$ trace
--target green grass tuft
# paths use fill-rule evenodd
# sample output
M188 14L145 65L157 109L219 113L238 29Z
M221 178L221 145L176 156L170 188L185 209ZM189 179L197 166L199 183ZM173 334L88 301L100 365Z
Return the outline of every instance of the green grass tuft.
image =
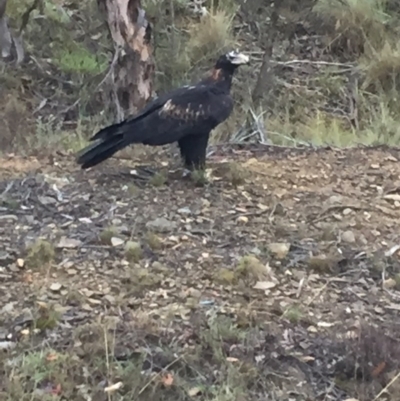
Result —
M54 259L55 255L55 249L53 245L49 242L43 239L39 239L36 241L27 248L26 266L33 269L38 269L47 268Z

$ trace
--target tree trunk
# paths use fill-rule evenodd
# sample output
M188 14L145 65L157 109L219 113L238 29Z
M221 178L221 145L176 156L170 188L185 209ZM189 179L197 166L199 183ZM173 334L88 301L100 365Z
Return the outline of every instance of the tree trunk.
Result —
M99 7L105 11L107 21L114 44L117 52L114 61L115 65L111 67L114 70L112 75L117 106L117 119L122 120L125 114L133 114L142 109L151 97L153 88L154 60L152 52L151 39L151 27L145 16L145 12L141 7L141 0L98 0Z
M0 0L0 47L2 58L6 58L10 57L11 53L12 43L12 37L8 26L7 19L5 12L7 3L7 0Z
M265 40L265 50L263 56L262 64L260 70L252 95L252 99L256 107L260 107L263 102L263 106L270 110L273 106L274 102L273 94L275 82L271 62L275 40L277 33L276 25L279 18L278 12L274 10L271 15L270 20L270 25Z

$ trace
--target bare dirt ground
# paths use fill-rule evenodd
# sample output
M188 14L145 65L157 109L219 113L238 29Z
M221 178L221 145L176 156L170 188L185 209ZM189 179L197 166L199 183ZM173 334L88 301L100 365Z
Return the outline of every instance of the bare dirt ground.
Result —
M210 180L204 187L170 173L164 185L137 182L129 173L135 162L112 160L90 171L80 171L69 158L60 157L50 160L11 157L1 160L0 203L0 310L0 343L3 350L0 389L1 400L49 399L96 400L193 400L346 400L397 399L400 389L398 377L400 369L400 267L399 260L400 230L400 150L385 148L334 150L237 147L215 151L209 160ZM245 173L244 182L238 182L237 174L225 166L228 159ZM155 166L169 160L160 156ZM47 242L32 246L40 238Z

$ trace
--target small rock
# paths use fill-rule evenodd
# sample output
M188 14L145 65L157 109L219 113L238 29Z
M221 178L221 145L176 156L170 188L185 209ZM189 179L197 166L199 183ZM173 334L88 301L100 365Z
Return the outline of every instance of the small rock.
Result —
M261 251L258 247L255 247L249 252L253 253L253 254L258 256L261 255L262 252Z
M388 289L392 289L392 288L396 287L397 283L395 282L397 281L392 278L390 278L386 280L383 283L384 287Z
M76 248L80 246L81 245L81 241L79 240L63 237L62 237L57 245L57 248Z
M0 262L3 262L5 264L10 263L12 262L12 258L10 254L9 253L4 251L0 251Z
M86 303L82 305L82 309L86 311L90 311L89 312L93 310L93 308L87 303Z
M349 243L354 243L356 241L354 233L352 231L348 230L348 231L343 232L341 236L342 241Z
M9 350L15 347L16 345L16 343L11 341L0 341L0 350Z
M39 196L38 198L40 202L44 205L48 205L57 203L57 200L54 198L47 196Z
M35 219L33 215L26 215L25 218L27 223L29 224L33 224L35 221Z
M16 215L8 214L6 215L2 215L0 216L0 220L9 220L18 221L18 217Z
M269 207L263 204L259 203L258 205L257 203L257 206L260 210L265 211L269 209Z
M156 272L160 273L164 273L169 271L168 267L157 261L154 261L152 264L152 269Z
M93 223L91 222L93 221L89 218L84 217L82 218L77 219L82 223L89 224Z
M176 211L180 214L185 215L189 215L193 212L187 207L183 207L183 208L178 209L178 211Z
M289 251L290 249L290 243L271 243L268 245L268 249L276 258L280 259L284 259Z
M348 208L345 208L343 211L343 215L345 215L345 216L350 214L352 213L352 209Z
M112 305L114 305L116 302L115 297L109 294L105 296L104 295L104 299L105 299Z
M383 198L387 200L398 201L400 201L400 194L387 194L389 195L385 195Z
M23 268L25 263L24 259L20 258L18 258L16 263L19 268Z
M111 240L111 245L115 247L118 246L122 245L124 242L124 240L118 237L112 237Z
M285 214L285 209L281 203L277 203L279 204L276 204L274 212L275 215L282 216Z
M102 302L101 300L92 298L89 298L88 301L90 304L97 305L101 304Z
M95 293L91 290L85 288L85 289L82 290L82 292L86 295L84 296L90 297Z
M240 223L246 224L249 221L248 217L244 216L240 216L237 218L237 222Z
M258 281L253 287L254 289L267 290L273 288L277 285L277 283L272 281Z
M328 200L328 203L332 205L335 204L341 204L343 201L343 197L339 195L335 195L331 196Z
M50 290L54 292L58 292L62 288L62 284L61 284L57 282L56 283L52 283L50 287Z
M67 271L68 275L72 276L77 274L77 270L70 268L72 269L68 269Z
M189 288L188 291L191 297L198 299L201 298L202 294L198 289L193 288Z
M209 200L202 198L204 199L201 199L202 206L207 208L210 207L211 204Z
M1 313L9 313L13 311L14 309L14 304L11 302L3 306L2 310L1 308Z
M174 230L177 226L178 225L174 222L170 221L164 217L160 217L146 223L146 227L157 232L169 232Z

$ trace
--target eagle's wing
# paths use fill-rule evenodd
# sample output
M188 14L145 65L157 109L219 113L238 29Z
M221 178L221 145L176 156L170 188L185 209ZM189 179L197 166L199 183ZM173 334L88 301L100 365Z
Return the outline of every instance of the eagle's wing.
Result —
M132 133L127 133L128 136L132 136L133 142L139 142L150 145L160 145L174 142L188 135L200 135L208 133L230 115L233 107L233 101L229 95L221 92L216 88L208 86L197 86L193 87L189 87L184 91L171 96L158 108L141 119L132 124Z

